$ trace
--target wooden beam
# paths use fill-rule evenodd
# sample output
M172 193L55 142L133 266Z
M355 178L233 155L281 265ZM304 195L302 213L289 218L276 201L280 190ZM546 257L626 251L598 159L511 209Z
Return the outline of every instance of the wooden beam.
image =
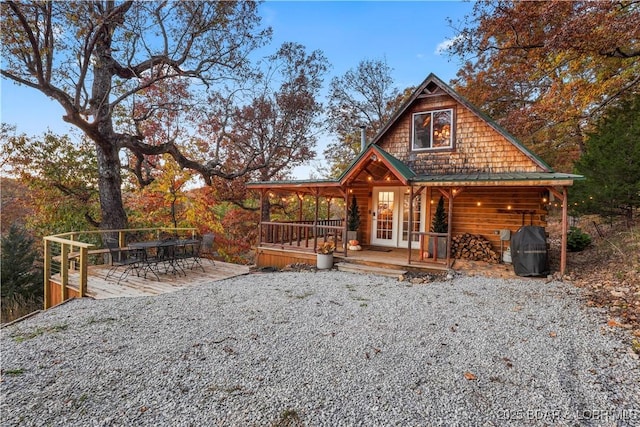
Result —
M52 259L51 248L51 241L48 239L44 239L43 243L44 261L44 269L43 273L44 279L44 308L45 310L51 307L51 287L50 283L51 271L51 263Z
M80 247L80 256L79 260L80 266L80 274L79 293L79 297L82 298L84 297L87 291L88 273L88 248L84 247Z
M562 190L563 209L562 212L562 230L561 249L560 272L561 277L563 277L565 273L566 269L567 255L567 245L568 211L568 191L566 185Z
M452 235L453 210L453 204L454 198L453 189L450 190L450 195L448 198L448 219L447 242L447 252L446 261L447 267L451 267L450 260L451 253Z
M413 211L414 191L414 187L410 185L410 197L409 206L408 229L408 264L411 264L412 242L413 217ZM403 230L398 230L401 232Z

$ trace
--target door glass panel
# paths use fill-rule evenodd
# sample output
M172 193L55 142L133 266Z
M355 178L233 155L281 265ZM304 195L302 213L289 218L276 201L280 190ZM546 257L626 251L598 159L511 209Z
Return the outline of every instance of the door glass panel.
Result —
M393 219L394 205L394 192L379 191L378 196L378 200L376 216L377 216L377 222L376 237L377 239L392 240L394 217Z
M409 207L410 193L407 191L404 195L403 202L402 241L408 241L409 219ZM422 195L418 193L418 195L414 197L413 208L412 231L415 232L419 232L421 228L420 226L421 212L421 205L422 207L421 199ZM414 234L412 237L412 241L416 242L419 241L419 235Z

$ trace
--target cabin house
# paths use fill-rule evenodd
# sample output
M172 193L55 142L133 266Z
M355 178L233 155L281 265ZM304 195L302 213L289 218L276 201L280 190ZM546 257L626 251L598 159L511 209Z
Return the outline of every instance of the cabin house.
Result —
M249 188L259 191L264 202L266 198L296 196L302 207L302 200L309 198L315 201L315 219L303 219L301 207L299 221L273 221L268 212L263 212L257 248L257 266L283 266L294 262L315 263L314 252L320 242L329 238L336 241L336 255L346 260L353 256L361 257L367 249L387 248L406 253L403 265L430 268L449 268L455 260L451 256L451 247L455 237L467 233L479 236L488 241L495 251L501 253L509 246L509 235L523 225L546 226L547 204L552 198L563 205L562 250L559 270L564 273L566 262L567 208L567 188L582 176L558 173L436 76L431 73L375 137L361 152L339 178L332 180L309 180L254 182L249 184ZM354 196L360 212L359 241L365 251L357 252L348 250L346 212ZM447 231L433 232L431 226L436 207L442 196L447 220ZM319 202L324 199L330 202L341 198L341 212L319 217Z

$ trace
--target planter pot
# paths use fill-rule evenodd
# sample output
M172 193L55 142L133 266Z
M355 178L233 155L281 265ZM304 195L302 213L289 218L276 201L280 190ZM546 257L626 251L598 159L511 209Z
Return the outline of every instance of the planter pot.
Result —
M438 259L445 259L447 256L447 239L445 238L438 238L438 240L437 255ZM434 253L434 240L433 238L429 238L428 246L428 250L431 255L432 257Z
M357 231L353 231L349 230L348 232L347 230L347 241L352 240L359 240L358 236L359 232Z
M317 268L320 269L331 269L333 266L333 254L322 254L318 253L317 256Z

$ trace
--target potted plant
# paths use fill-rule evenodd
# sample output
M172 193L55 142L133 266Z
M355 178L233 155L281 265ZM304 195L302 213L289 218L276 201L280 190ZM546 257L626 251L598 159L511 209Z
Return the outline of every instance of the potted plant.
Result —
M444 208L444 200L443 196L440 196L432 221L431 232L438 233L447 233L448 231L447 215ZM443 258L446 257L447 247L447 239L439 236L438 240L437 253L439 258ZM428 247L430 254L434 254L434 242L433 244L434 237L430 237Z
M360 216L359 209L355 195L352 196L352 197L350 206L348 210L347 223L347 241L355 240L359 241L358 231L360 226Z
M335 250L335 243L332 241L327 241L320 244L317 249L317 269L331 269L333 266L333 254Z

